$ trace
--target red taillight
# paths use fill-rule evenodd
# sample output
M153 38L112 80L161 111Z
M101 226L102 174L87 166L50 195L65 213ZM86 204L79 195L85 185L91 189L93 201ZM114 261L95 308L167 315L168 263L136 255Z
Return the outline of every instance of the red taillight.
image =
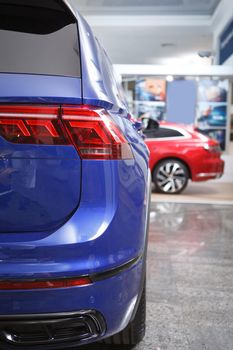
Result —
M67 137L63 132L61 123L58 118L59 107L49 106L17 106L0 106L0 135L10 142L24 144L43 144L52 145L56 144L60 145L63 144L65 145L70 143Z
M73 144L83 159L133 159L131 148L127 141L108 113L101 109L88 106L64 106L61 111L59 107L49 106L0 106L0 135L8 141L15 143L30 144L62 145Z
M129 159L133 158L132 152L130 146L121 132L106 112L100 109L94 109L93 107L85 106L81 108L71 107L66 106L62 110L62 119L65 124L68 133L73 142L76 146L82 158L87 159Z
M83 286L91 284L93 282L87 277L81 277L83 278L73 279L52 280L42 281L25 281L19 282L21 281L0 282L0 290L18 290L39 289L60 288L65 288L79 286Z
M212 153L221 153L222 151L220 145L217 143L205 143L203 147L206 150Z

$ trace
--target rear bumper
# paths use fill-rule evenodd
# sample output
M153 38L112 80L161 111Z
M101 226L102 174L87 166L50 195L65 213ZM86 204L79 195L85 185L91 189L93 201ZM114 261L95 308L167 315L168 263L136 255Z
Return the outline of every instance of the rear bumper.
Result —
M3 329L1 320L5 319L12 320L17 325L22 319L22 315L34 322L39 314L42 319L45 314L53 320L57 314L66 313L75 313L79 314L80 310L88 314L89 310L94 311L98 316L98 322L102 325L98 332L93 334L85 339L74 341L69 340L61 343L49 342L48 349L62 349L92 342L116 333L125 328L130 321L137 303L138 298L141 292L142 280L144 265L142 257L132 266L120 272L112 277L97 281L89 285L81 287L63 288L48 290L44 289L38 290L0 291L1 306L0 327L0 334ZM11 341L4 341L1 335L0 336L0 349L14 349L16 346ZM35 343L23 346L24 350L34 349L32 350L40 349L41 345ZM45 344L42 349L46 349Z
M25 350L32 348L54 349L54 346L61 349L65 346L67 342L72 346L76 346L85 343L93 341L97 338L105 333L106 329L106 325L101 314L89 309L88 311L81 311L77 313L44 314L32 315L20 315L12 317L0 317L0 336L3 348L6 349L13 349L17 346L23 346Z
M201 179L203 179L203 180L207 178L209 179L209 178L213 179L220 178L223 174L223 172L215 172L211 173L201 173L197 174L197 178L199 178L201 182Z
M225 164L223 160L221 159L209 159L203 164L193 176L192 180L195 181L205 181L207 180L220 178L223 175L224 171L224 166Z

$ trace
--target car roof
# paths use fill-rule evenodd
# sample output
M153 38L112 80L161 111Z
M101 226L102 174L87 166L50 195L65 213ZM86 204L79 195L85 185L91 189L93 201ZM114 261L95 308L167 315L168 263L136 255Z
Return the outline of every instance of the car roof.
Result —
M160 121L159 124L160 127L164 126L167 127L174 128L178 128L183 129L189 131L189 132L193 130L194 132L194 126L191 124L188 125L179 123L172 123L165 121Z

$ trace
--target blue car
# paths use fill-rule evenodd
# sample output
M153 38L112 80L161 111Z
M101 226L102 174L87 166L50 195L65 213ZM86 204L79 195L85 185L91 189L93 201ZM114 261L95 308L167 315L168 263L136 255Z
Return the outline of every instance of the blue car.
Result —
M68 2L55 0L0 0L0 42L1 46L0 65L0 349L64 349L100 340L113 344L136 344L142 339L145 331L145 301L146 255L150 190L150 173L148 169L148 150L129 113L121 87L115 78L110 61L85 20Z

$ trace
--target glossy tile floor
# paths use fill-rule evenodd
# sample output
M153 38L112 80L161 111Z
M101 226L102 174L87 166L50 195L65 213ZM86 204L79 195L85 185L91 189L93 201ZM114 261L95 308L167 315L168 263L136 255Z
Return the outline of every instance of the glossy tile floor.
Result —
M223 203L233 204L233 182L226 183L220 182L216 181L203 182L197 183L189 181L187 188L181 194L177 195L166 195L153 192L152 195L152 200L159 202L168 202L199 203L220 203L225 204Z
M133 349L137 350L233 350L233 205L190 204L159 202L153 202L151 210L151 220L148 259L147 314L147 333L143 342ZM99 344L95 344L90 346L80 347L79 350L101 350L120 349L117 347L110 347Z

